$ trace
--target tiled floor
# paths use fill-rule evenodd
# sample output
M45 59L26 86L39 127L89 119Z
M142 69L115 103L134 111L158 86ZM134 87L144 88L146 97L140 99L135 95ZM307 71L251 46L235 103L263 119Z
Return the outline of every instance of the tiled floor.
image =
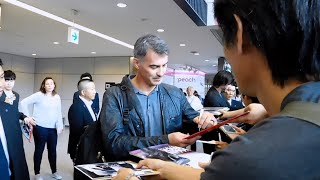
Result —
M72 180L73 178L73 165L69 155L67 153L67 148L69 132L69 128L65 128L63 132L59 135L58 139L57 150L57 169L58 173L62 176L64 180ZM23 138L24 140L24 145L26 156L28 167L29 167L30 179L33 180L35 176L34 174L33 163L34 144L33 142L29 143L26 139L27 138ZM49 164L47 153L47 149L45 148L43 155L41 167L41 171L40 172L44 179L45 180L51 180L51 170Z

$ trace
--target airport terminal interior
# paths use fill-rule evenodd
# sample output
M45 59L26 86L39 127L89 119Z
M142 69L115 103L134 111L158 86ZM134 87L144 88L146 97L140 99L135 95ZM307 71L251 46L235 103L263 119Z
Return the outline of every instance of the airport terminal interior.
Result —
M231 141L243 135L255 124L279 111L267 111L257 97L241 93L235 74L236 69L245 74L252 70L255 75L243 75L251 81L243 80L242 83L247 85L258 79L255 74L272 72L261 68L277 67L276 62L261 63L257 61L241 69L238 62L233 64L225 56L236 58L239 54L246 53L246 46L256 46L255 42L246 44L250 40L242 30L241 20L234 13L231 17L235 20L217 22L214 15L214 0L12 0L0 0L0 56L3 82L0 86L0 161L9 163L0 164L0 175L6 180L22 180L28 173L29 179L42 180L56 179L77 180L112 178L124 166L122 161L155 158L194 168L196 172L203 170L197 162L209 161L216 156L214 152L226 148ZM302 80L286 89L288 77L274 78L287 73L274 73L265 79L266 87L277 93L287 90L280 96L308 81L312 74L319 71L319 67L306 69L311 71L301 84ZM237 23L236 36L224 39L222 30L227 31L233 28L220 29L221 23ZM140 176L153 177L160 173L151 171L129 173L122 179L129 180L141 179ZM245 14L243 18L256 18L251 15L258 12L254 9L245 9L246 3L234 9ZM251 110L257 110L256 122L239 121L244 117L252 117ZM94 164L105 160L102 155L108 154L107 161L117 161L118 164ZM94 156L83 156L78 154L89 151L89 146ZM264 52L260 41L256 48L251 49ZM280 51L265 57L265 61L275 57ZM303 60L310 57L299 56L299 68ZM281 95L263 99L265 103ZM241 1L230 0L232 7ZM266 38L260 34L256 36L259 40ZM280 100L271 103L277 102L276 108L280 109ZM243 25L249 25L254 21L248 20ZM251 62L250 56L242 56L250 60L242 62ZM7 119L20 119L20 121L7 121ZM23 156L23 148L25 153L26 165ZM218 17L223 18L227 11ZM87 136L92 139L85 142ZM292 53L301 50L290 50ZM320 57L318 53L312 57ZM291 0L297 3L301 0ZM99 140L105 137L109 140ZM258 59L262 56L254 56Z
M0 0L0 57L3 62L3 69L13 71L16 75L14 90L19 93L21 100L38 91L42 80L46 77L51 77L55 80L57 91L61 98L63 122L65 126L64 131L58 136L57 151L57 170L64 179L73 179L73 165L67 150L69 130L68 125L68 110L72 103L73 94L77 89L77 84L81 74L87 72L92 75L100 101L100 108L102 103L102 95L110 83L119 83L124 75L134 73L132 65L133 45L137 38L145 34L154 34L159 36L167 42L170 49L168 68L163 82L180 87L185 93L188 86L193 86L203 98L211 84L212 79L218 70L218 65L222 67L226 62L222 60L218 62L219 57L223 56L220 33L211 11L212 1L202 1L195 6L202 12L202 16L190 16L196 12L190 12L190 7L185 9L182 1L172 0L147 0L131 1L125 0L97 1L71 0L67 1L59 0L46 0L42 1L26 0L19 1L13 0ZM33 167L34 142L30 142L23 137L26 157L31 179L35 178ZM45 149L40 170L44 179L51 179L51 173Z

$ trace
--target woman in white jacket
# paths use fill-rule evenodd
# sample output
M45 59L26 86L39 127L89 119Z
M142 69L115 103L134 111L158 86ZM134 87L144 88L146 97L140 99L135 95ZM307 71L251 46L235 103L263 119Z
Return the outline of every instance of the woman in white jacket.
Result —
M56 179L62 179L62 177L57 174L56 161L57 152L56 154L57 138L57 133L61 133L63 129L62 115L61 110L61 100L59 96L56 91L56 85L54 81L51 77L46 77L42 82L40 87L40 91L33 94L26 98L21 101L21 109L23 113L29 116L28 106L33 106L33 111L32 116L35 121L36 125L33 131L35 145L34 160L34 171L36 176L36 180L41 180L43 179L40 174L40 166L44 149L47 143L48 157L52 173L52 177Z

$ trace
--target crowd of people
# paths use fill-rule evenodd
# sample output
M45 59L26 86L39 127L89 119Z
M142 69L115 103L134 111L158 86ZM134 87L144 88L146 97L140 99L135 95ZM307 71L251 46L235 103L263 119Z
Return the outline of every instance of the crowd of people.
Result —
M183 133L184 123L191 124L204 130L217 124L217 118L210 112L202 111L203 107L228 107L230 111L221 111L220 121L250 111L247 115L237 119L239 127L235 126L238 136L229 143L223 142L218 143L210 163L198 169L156 159L147 159L139 162L138 168L146 167L160 172L157 178L164 179L238 179L319 179L320 174L317 168L318 158L314 155L320 148L320 144L317 138L320 134L317 119L313 119L312 124L301 117L279 114L293 103L299 102L303 105L319 107L320 52L320 16L319 11L320 1L286 0L255 1L249 0L238 1L232 0L215 0L214 5L215 16L224 35L224 50L226 58L231 65L233 72L222 70L216 74L203 102L195 93L194 87L188 86L186 95L177 87L162 83L169 60L169 48L165 41L157 36L150 34L140 37L134 44L133 66L137 69L136 74L124 76L121 83L106 90L103 96L102 107L99 107L99 99L92 76L88 73L82 74L77 85L78 91L74 93L73 102L68 112L70 128L68 152L73 161L76 155L77 145L86 128L98 120L101 125L102 143L108 161L131 160L130 151L155 145L164 144L185 147L193 144L202 137L187 138L187 134ZM62 179L56 168L58 134L63 131L60 97L56 91L56 83L50 76L43 79L39 91L23 99L19 110L19 94L13 91L16 75L10 70L4 71L0 59L0 179L30 179L24 151L19 119L33 128L35 149L33 158L35 178L41 180L40 167L44 149L47 145L49 162L53 178ZM113 180L135 180L140 179L131 169L122 168ZM235 100L237 88L242 94L242 102ZM29 106L33 106L33 112L29 113ZM306 113L313 113L306 108ZM236 80L238 87L234 86Z

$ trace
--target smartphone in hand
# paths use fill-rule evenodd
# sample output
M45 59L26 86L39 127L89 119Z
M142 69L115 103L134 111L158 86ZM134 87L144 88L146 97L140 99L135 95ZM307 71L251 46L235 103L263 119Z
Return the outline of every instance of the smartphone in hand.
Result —
M237 132L235 128L229 125L224 125L220 127L221 130L227 134L230 133L236 133Z

